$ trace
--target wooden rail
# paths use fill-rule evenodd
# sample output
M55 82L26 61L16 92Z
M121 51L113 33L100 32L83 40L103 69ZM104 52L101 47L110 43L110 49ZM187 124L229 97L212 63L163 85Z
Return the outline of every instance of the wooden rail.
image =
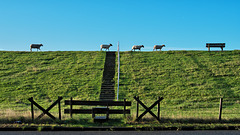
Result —
M89 101L73 100L72 98L69 100L65 100L65 105L70 105L70 109L64 109L64 113L66 114L70 114L70 115L72 119L72 114L92 114L92 117L95 118L95 114L107 114L106 120L107 118L108 120L108 115L111 114L130 114L130 109L126 109L127 106L131 106L131 102L130 101L126 101L126 99L123 100L125 101ZM94 108L90 109L73 109L73 106L78 106L80 105L91 106L95 106ZM122 109L112 109L108 108L111 106L121 106L124 108ZM105 106L103 107L97 107L99 106Z

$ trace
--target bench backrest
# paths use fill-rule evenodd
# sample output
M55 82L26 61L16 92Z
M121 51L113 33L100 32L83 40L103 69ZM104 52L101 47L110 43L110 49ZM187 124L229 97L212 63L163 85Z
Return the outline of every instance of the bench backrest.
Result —
M69 100L65 100L65 105L72 105L70 104L75 105L81 105L96 106L131 106L131 102L129 101L88 101L72 100L73 101Z
M225 47L225 43L206 43L206 47Z

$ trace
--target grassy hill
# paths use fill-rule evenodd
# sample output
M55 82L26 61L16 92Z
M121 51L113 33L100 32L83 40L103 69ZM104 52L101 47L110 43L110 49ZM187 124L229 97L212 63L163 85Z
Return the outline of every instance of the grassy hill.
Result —
M201 116L205 114L209 116L213 115L216 119L218 115L219 97L224 98L224 113L232 113L231 118L239 116L240 86L240 51L209 52L203 51L166 51L162 52L123 52L120 54L121 58L120 92L120 99L126 97L134 102L133 96L138 95L149 107L155 100L156 102L158 96L165 98L161 103L162 116L170 117L172 115L175 117L180 115L186 117L194 117L194 115Z
M238 116L240 92L240 51L234 51L215 52L197 51L174 51L152 52L121 52L120 96L120 100L126 99L134 102L133 96L139 96L147 105L151 105L159 96L165 98L161 103L161 115L169 117L169 113L183 113L187 115L187 112L192 112L192 110L209 108L210 113L218 111L218 103L220 97L224 97L224 101L228 100L228 112L234 112ZM105 52L12 52L8 52L2 51L0 54L0 108L3 110L9 109L22 110L29 110L29 104L28 98L32 97L42 104L49 106L58 96L62 96L66 99L72 97L83 100L98 100L99 96L103 71L105 59ZM133 111L135 110L135 102L132 107ZM117 72L114 80L117 82ZM202 114L202 111L197 112Z
M42 101L42 104L51 104L52 100L56 100L58 96L62 96L65 98L69 98L72 96L84 100L97 100L100 92L102 76L104 66L105 58L105 52L0 52L0 108L22 109L28 107L29 107L29 101L27 99L32 96L38 102Z
M179 98L184 100L192 97L193 96L209 96L240 97L240 51L215 52L193 51L167 51L165 52L124 52L120 54L121 58L121 64L120 89L122 90L121 97L132 97L135 95L140 95L145 96L151 98L155 98L158 96L162 96L166 98L173 99Z

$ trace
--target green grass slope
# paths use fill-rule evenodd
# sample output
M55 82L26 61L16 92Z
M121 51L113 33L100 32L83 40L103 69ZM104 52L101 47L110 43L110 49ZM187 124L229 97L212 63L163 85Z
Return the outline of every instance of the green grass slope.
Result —
M230 106L239 107L240 89L240 51L234 51L215 52L199 51L174 51L152 52L121 52L120 57L121 64L120 75L120 99L127 98L132 101L134 96L139 96L143 101L149 105L156 101L158 96L165 98L161 103L162 108L165 109L168 114L172 108L171 113L186 109L213 108L217 113L219 98L223 96L224 100L236 100L228 104L228 108ZM228 112L232 112L231 108Z
M173 51L151 52L121 52L120 56L121 64L119 99L122 100L125 98L129 101L134 101L133 96L139 96L148 106L157 100L158 96L165 98L161 103L161 116L169 117L170 113L178 112L173 116L183 113L188 116L193 116L186 113L187 111L195 114L202 114L201 107L205 113L207 107L209 112L217 114L219 98L223 97L225 101L232 101L224 104L224 113L235 113L234 117L239 116L240 90L240 50L234 51L214 52L200 51ZM99 96L105 60L105 52L12 52L8 52L2 51L0 54L0 106L1 110L11 109L12 110L23 110L25 111L30 109L30 103L27 99L32 96L37 102L46 107L53 103L57 96L63 96L65 100L71 97L83 100L99 100ZM135 113L135 103L133 102L132 113ZM117 73L116 71L115 82L117 82ZM196 113L196 109L201 110Z
M185 99L191 98L193 96L213 96L236 97L240 97L240 51L213 52L185 51L168 51L166 52L124 52L120 54L121 58L120 85L121 93L121 98L128 97L132 97L135 95L141 95L145 97L154 98L158 96L162 96L168 98L174 99L178 98Z
M66 99L72 97L84 100L98 100L99 96L104 66L105 58L105 52L8 52L2 51L0 54L0 107L2 110L7 109L22 109L27 107L29 108L30 103L27 99L30 97L34 97L37 102L42 104L46 104L47 106L57 99L57 96L62 96Z

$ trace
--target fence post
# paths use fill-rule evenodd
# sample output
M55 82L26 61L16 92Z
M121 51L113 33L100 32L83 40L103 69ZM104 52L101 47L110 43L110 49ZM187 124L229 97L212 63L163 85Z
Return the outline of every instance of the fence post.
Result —
M157 114L159 120L160 118L160 101L158 104L158 116ZM160 98L161 97L158 97L158 101Z
M61 109L60 100L61 102L59 95L58 97L58 101L59 113L59 120L61 120Z
M70 116L72 119L72 98L71 96L70 103Z
M223 98L220 98L219 111L219 120L221 120L222 108L222 106Z
M137 107L136 118L138 118L139 112L139 103L137 101ZM139 99L139 97L135 97L138 99Z
M33 103L31 101L31 109L32 119L32 123L34 120L34 116ZM29 98L32 100L33 100L33 97Z
M126 109L126 99L124 99L124 118L126 115L125 116Z

